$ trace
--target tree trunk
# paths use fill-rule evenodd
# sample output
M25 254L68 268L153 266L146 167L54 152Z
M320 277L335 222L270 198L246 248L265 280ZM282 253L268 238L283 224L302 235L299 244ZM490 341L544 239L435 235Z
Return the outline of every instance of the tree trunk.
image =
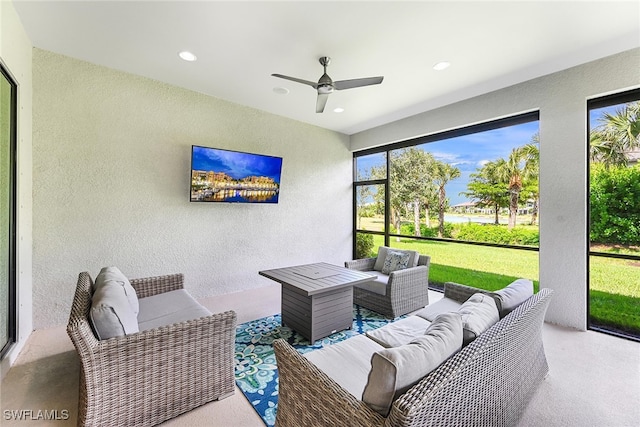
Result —
M499 225L499 205L497 202L494 207L495 219L494 225Z
M444 234L444 215L446 196L446 191L444 186L440 186L439 193L439 198L438 215L439 221L438 238L442 238Z
M538 213L538 198L535 198L533 202L532 213L532 215L530 225L536 225Z
M425 224L427 228L429 228L431 227L430 222L430 214L429 207L428 204L425 208Z
M420 235L421 237L420 222L420 203L418 199L416 199L413 204L414 216L414 235L419 237Z
M518 207L519 191L514 189L510 189L510 212L509 216L508 229L511 230L516 224L517 213Z

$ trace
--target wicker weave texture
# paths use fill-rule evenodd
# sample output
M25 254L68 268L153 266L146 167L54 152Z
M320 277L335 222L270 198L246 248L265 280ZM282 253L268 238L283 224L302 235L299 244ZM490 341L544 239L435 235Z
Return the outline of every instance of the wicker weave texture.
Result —
M279 372L279 398L276 425L280 427L311 426L391 426L396 427L441 426L482 426L491 427L516 425L533 394L548 372L548 367L542 341L542 325L552 292L544 288L423 379L394 402L388 418L382 418L365 404L351 395L282 340L274 342Z
M91 288L93 281L88 273L82 272L79 276L68 324L67 332L77 351L81 363L78 417L78 426L153 426L208 402L229 396L234 392L233 360L236 319L235 312L229 311L121 337L100 341L94 335L88 320L88 315L91 303ZM144 295L153 295L172 289L182 288L182 274L145 279L132 280L132 285Z
M394 318L411 312L424 307L429 304L428 280L430 261L430 256L421 255L418 262L419 266L396 271L390 273L385 295L381 295L359 287L354 286L354 303L367 308L388 317ZM372 271L376 258L363 259L345 262L345 267L365 271Z

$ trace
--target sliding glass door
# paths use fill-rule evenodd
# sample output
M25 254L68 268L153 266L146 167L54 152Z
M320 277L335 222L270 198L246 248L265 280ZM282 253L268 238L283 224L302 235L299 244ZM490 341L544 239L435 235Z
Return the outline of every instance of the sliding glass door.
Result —
M15 194L16 184L15 165L16 143L16 85L4 68L0 67L1 71L0 76L0 357L4 357L11 345L15 342L16 332L16 300L15 261Z

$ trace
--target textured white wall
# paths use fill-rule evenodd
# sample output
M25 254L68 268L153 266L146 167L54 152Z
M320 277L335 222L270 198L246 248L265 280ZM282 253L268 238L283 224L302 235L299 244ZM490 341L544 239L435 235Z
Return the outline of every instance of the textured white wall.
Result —
M34 155L34 327L39 328L66 323L78 273L86 270L95 275L103 265L117 265L129 278L184 272L187 289L196 297L228 293L273 283L258 275L258 270L319 261L341 263L351 257L352 157L347 136L154 81L36 49L33 60L34 86L33 133ZM192 144L284 157L279 204L273 205L189 203L190 153Z
M428 134L529 111L540 110L540 250L539 255L541 287L553 288L556 292L547 314L547 321L579 329L586 329L587 321L587 222L587 182L586 103L587 99L640 86L640 48L616 55L433 110L366 131L351 136L351 147L354 151Z
M0 59L18 84L17 165L17 261L18 332L17 343L3 360L0 366L0 377L4 376L22 348L32 330L32 137L31 133L32 123L32 46L16 13L12 2L0 1Z

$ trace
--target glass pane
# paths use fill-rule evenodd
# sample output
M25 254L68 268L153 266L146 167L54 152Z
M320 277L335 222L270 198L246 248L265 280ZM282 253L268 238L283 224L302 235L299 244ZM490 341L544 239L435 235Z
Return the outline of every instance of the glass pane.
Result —
M537 251L453 243L443 241L421 240L391 237L390 246L395 248L415 250L424 255L430 255L429 281L431 287L442 288L445 282L455 282L478 288L489 290L498 290L519 278L527 278L534 281L536 292L538 288L539 270L538 255Z
M590 178L589 182L590 202L590 250L594 253L613 253L621 255L640 256L640 145L638 141L640 133L640 101L636 101L589 110L590 134ZM589 264L589 322L590 326L617 333L640 337L640 261L636 259L617 259L592 255Z
M4 347L10 339L9 328L9 318L10 312L9 308L10 264L10 259L9 255L11 238L11 226L10 222L12 177L11 176L11 136L12 120L11 101L12 87L4 75L0 74L0 126L1 130L0 139L0 261L0 350Z
M356 235L356 248L355 259L360 259L374 257L376 256L378 247L382 245L381 240L383 243L384 239L383 236L366 233L357 232Z
M386 179L386 152L382 152L364 156L356 157L356 181L360 181L380 179Z
M356 229L360 230L377 231L384 232L384 208L385 204L384 185L379 184L377 185L356 185L355 189L356 193Z
M538 144L538 120L525 123L471 134L391 151L389 165L390 211L389 226L392 233L408 236L436 237L504 244L537 246L539 241L538 220L538 168L539 153Z

